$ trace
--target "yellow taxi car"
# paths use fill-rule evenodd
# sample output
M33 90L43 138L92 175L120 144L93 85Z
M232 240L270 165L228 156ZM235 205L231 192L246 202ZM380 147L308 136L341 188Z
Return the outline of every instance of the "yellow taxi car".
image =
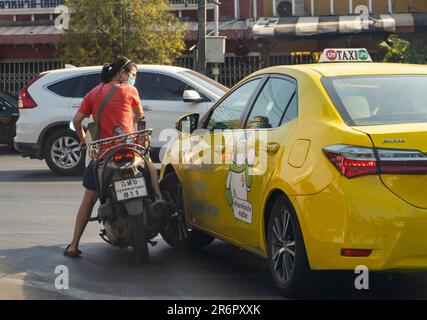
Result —
M427 269L427 66L366 62L371 60L365 49L327 49L320 60L333 63L272 67L255 72L234 87L200 119L196 113L180 118L176 127L183 132L169 145L164 158L161 173L161 185L164 195L176 204L173 217L162 235L169 244L178 248L203 247L218 238L266 257L275 283L284 295L291 296L302 294L308 290L316 270L353 270L361 264L371 270Z

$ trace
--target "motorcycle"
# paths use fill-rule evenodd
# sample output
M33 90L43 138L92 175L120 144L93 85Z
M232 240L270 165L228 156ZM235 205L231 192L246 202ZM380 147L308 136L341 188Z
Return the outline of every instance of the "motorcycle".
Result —
M109 244L122 249L132 247L135 259L139 263L146 263L149 259L148 243L155 247L156 243L153 239L164 230L169 219L169 208L167 202L157 199L153 190L147 162L150 148L150 138L152 131L143 129L129 134L124 134L91 142L87 146L89 154L94 161L100 206L96 217L89 221L97 221L105 227L100 231L101 238Z

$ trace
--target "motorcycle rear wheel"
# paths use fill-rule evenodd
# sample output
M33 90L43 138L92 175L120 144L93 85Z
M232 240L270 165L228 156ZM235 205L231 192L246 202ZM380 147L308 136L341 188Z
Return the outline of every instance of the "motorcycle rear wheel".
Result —
M134 256L137 263L143 264L149 262L149 254L147 238L145 226L143 220L143 215L132 215L129 219L129 224L131 237Z

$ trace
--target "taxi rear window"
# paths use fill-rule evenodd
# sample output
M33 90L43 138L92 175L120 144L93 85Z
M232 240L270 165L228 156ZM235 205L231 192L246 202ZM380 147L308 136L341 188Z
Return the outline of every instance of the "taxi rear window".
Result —
M329 77L322 78L322 82L332 101L346 123L354 126L377 125L412 123L423 123L427 122L427 75L371 75L373 76Z

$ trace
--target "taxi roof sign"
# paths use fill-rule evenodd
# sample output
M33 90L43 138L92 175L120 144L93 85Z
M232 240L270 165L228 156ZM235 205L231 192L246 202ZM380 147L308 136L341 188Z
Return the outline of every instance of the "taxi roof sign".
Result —
M367 50L363 48L354 48L352 49L325 49L322 54L319 61L320 63L331 62L373 62Z

